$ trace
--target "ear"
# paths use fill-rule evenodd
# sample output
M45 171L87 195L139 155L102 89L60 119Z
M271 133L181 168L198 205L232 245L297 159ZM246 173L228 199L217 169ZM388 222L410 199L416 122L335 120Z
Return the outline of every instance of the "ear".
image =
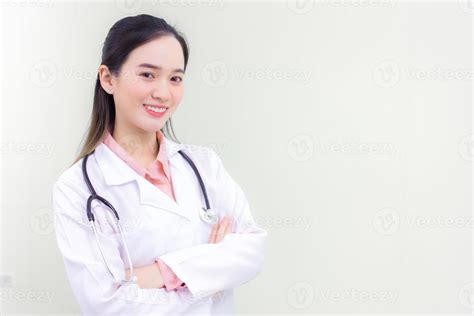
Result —
M98 70L100 82L102 87L107 93L112 94L113 94L112 74L111 73L106 65L100 65L99 70Z

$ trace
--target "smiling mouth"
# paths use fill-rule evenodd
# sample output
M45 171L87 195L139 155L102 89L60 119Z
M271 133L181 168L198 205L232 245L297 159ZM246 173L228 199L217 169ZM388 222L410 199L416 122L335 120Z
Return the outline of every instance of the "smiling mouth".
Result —
M157 106L144 104L143 105L147 110L152 111L156 113L164 113L168 108L165 106L160 106L162 105Z

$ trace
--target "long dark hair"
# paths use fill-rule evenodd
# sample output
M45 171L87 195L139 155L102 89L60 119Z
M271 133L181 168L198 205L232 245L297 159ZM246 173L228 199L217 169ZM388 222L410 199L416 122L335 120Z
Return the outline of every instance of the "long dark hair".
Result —
M189 54L189 49L186 41L183 35L178 32L175 28L167 23L164 19L145 14L141 14L134 16L126 17L118 21L112 26L107 35L102 50L101 65L106 65L112 74L118 75L123 64L132 50L152 40L165 36L173 36L178 40L182 48L184 57L184 70L186 70ZM86 139L78 155L73 164L75 163L94 150L102 141L107 130L113 130L115 121L115 104L112 96L102 89L98 73L96 81L92 111ZM170 117L161 130L165 135L177 142L180 142L175 135Z

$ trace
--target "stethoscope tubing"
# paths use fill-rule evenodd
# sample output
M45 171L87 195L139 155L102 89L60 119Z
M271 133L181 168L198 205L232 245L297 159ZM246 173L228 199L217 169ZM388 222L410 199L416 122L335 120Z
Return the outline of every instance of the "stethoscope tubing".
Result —
M116 282L120 284L133 283L137 283L137 278L134 273L132 262L130 255L120 222L120 218L118 213L110 202L101 196L97 194L90 180L87 170L87 163L89 156L95 152L95 149L85 156L82 163L82 173L91 195L88 197L86 206L87 216L94 234L102 257L109 273ZM116 222L126 254L130 269L130 280L124 280L116 277L110 268L109 263L105 255L100 242L95 224L95 218L92 212L92 203L94 200L98 200L107 206L108 210L112 211L117 221ZM201 209L205 212L201 214L201 218L208 223L215 222L218 216L210 209L210 204L205 186L200 174L192 160L181 150L178 151L181 155L189 164L192 168L199 182L200 187L205 200L206 208Z

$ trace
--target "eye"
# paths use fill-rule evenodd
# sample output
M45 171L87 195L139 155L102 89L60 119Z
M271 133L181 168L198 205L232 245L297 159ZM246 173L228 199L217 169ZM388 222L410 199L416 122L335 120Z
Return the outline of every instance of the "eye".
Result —
M178 79L178 83L181 83L183 80L183 78L178 76L176 76L171 79Z
M147 72L144 73L141 73L140 76L142 76L146 78L151 78L149 77L144 75L149 75L153 76L151 73Z

